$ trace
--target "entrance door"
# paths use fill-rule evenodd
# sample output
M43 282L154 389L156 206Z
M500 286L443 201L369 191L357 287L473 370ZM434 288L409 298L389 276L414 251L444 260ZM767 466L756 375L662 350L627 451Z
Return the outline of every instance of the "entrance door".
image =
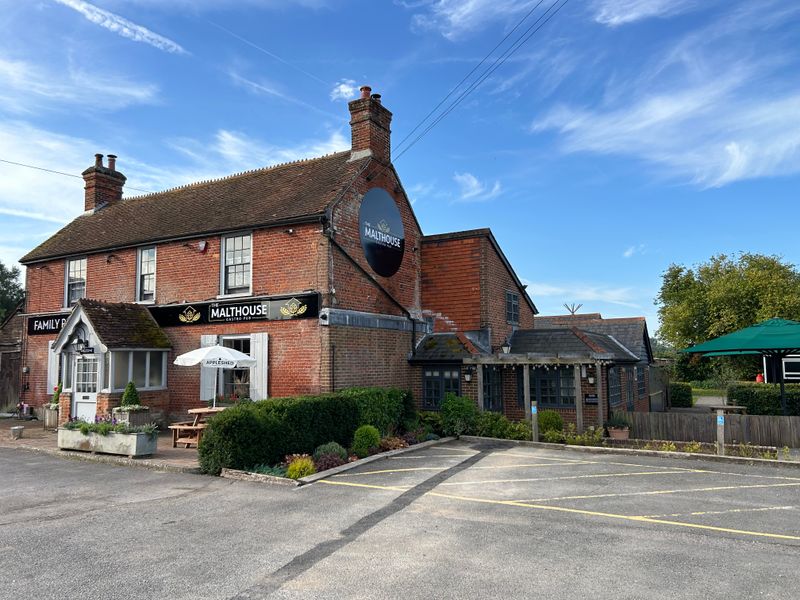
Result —
M75 360L75 379L73 389L72 416L88 422L94 422L96 414L98 380L98 361L96 356L77 356Z

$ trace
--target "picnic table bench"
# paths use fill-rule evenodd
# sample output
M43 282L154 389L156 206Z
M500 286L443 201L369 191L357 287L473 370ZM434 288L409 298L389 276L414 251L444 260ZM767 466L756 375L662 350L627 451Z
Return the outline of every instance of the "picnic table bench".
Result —
M192 444L198 447L204 431L207 426L205 419L224 410L224 407L209 407L203 408L190 409L186 412L193 416L193 421L180 422L167 426L173 432L173 448L178 447L178 444L184 444L184 448L189 448Z

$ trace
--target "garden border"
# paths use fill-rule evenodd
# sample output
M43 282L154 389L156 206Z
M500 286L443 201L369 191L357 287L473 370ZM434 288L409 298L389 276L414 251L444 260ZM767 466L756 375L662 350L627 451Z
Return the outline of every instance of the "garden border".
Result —
M220 477L233 480L254 482L259 483L264 483L294 487L303 485L297 481L289 478L234 469L223 468L220 473Z
M708 454L620 448L614 448L594 446L583 446L519 440L508 440L476 436L465 436L458 438L461 440L474 443L507 443L511 445L520 445L530 447L554 450L603 454L601 453L640 456L647 456L678 459L697 460L705 460L713 462L747 465L770 466L781 468L800 469L800 461L789 461L741 457L712 455Z
M369 456L359 460L342 465L304 477L298 480L298 485L303 486L372 462L389 458L401 454L412 451L426 448L456 440L456 437L443 437L437 440L431 440L412 445L408 447L389 451Z

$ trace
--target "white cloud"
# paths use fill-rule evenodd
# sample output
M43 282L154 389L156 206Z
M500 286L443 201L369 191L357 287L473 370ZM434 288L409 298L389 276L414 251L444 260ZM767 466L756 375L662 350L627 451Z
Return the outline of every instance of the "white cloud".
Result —
M354 99L358 89L354 80L350 79L341 79L335 85L330 94L331 101L342 100L347 100Z
M227 73L232 81L246 90L254 94L270 96L281 100L287 103L294 104L336 120L343 121L343 115L330 113L304 101L290 94L284 92L279 85L275 83L262 78L257 81L246 77L232 70Z
M446 39L455 40L482 29L493 22L506 21L527 11L536 3L532 1L522 2L514 0L434 0L429 2L403 3L406 7L415 9L420 8L426 8L425 12L416 13L412 18L412 28L416 30L434 30L440 32Z
M640 254L644 252L645 246L644 244L634 245L630 246L623 252L622 256L625 258L630 258L637 254Z
M160 50L172 53L183 54L187 53L185 49L175 42L127 19L82 0L54 0L58 3L68 7L80 13L88 20L125 38L150 45Z
M6 59L0 56L0 107L17 114L32 113L37 109L79 104L85 108L87 101L87 97L91 98L92 110L107 111L135 104L153 103L158 99L159 87L153 84L136 82L123 76L98 72L89 73L75 69L70 66L64 69L47 69L27 61Z
M650 18L665 18L691 10L697 6L696 0L596 0L592 5L595 22L614 27Z
M482 201L491 199L499 195L503 188L498 180L490 188L469 172L461 173L455 172L452 178L459 187L459 195L458 200L465 201Z
M635 302L636 296L634 289L629 287L612 287L608 286L578 283L552 284L541 282L529 282L523 278L522 282L528 285L528 291L535 303L539 297L557 297L559 302L576 302L580 303L601 302L633 308L640 308L640 305Z
M763 15L744 4L708 26L685 35L660 55L638 69L636 77L626 80L623 76L610 80L604 97L593 106L555 106L531 124L532 132L556 131L563 151L628 156L650 163L660 174L694 183L702 187L716 187L747 179L800 173L800 96L796 54L790 43L772 31L778 24L773 15ZM800 14L799 7L782 11L780 24L787 29Z

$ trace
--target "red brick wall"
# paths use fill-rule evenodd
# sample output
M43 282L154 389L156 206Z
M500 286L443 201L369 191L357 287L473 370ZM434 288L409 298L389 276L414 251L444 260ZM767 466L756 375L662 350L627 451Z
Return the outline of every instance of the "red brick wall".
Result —
M335 206L331 217L337 243L397 301L412 313L419 313L421 304L420 277L420 254L419 249L421 232L408 202L393 171L371 163L362 176L344 195L343 199ZM372 271L364 256L360 240L359 210L362 196L373 187L382 187L393 197L401 215L405 237L405 250L402 263L397 273L390 277L383 277ZM331 254L334 258L330 267L330 286L335 289L335 307L373 312L371 307L364 299L378 297L375 284L351 265L346 271L343 266L345 260L336 249L331 249ZM379 300L380 304L378 312L399 315L404 313L385 300ZM371 181L366 182L365 175L372 175Z
M30 313L37 313L56 312L62 309L64 304L65 284L65 260L57 260L28 266L26 270L25 284L26 292L26 311Z
M482 266L481 275L481 327L491 327L491 342L493 346L499 346L512 333L512 325L506 319L506 290L519 294L520 318L518 328L531 330L534 326L534 314L526 300L524 290L520 290L488 237L481 237Z
M333 380L326 383L336 390L354 386L376 386L409 388L412 369L407 360L411 347L411 332L406 332L350 327L341 327L331 326L324 328L330 349L329 361L332 366Z
M477 237L436 241L423 241L421 250L422 258L422 303L426 313L435 316L434 331L478 330L481 326L481 239Z

